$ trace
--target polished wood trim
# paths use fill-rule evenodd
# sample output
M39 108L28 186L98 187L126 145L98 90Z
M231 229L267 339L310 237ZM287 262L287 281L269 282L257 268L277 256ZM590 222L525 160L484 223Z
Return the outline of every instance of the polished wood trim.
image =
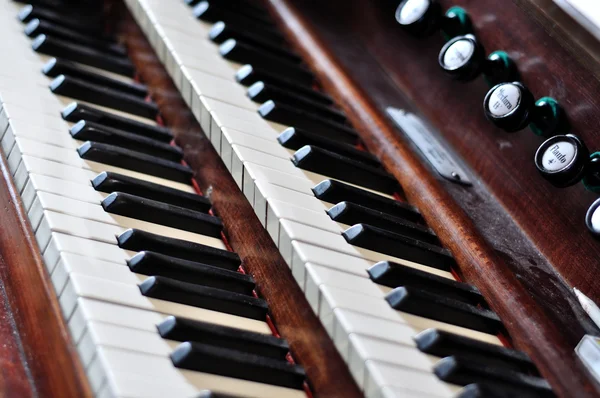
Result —
M0 207L2 211L2 225L0 229L0 279L11 311L22 352L26 374L31 383L28 389L24 386L18 394L12 395L10 389L2 390L3 396L37 396L62 398L71 397L76 398L92 396L85 373L61 312L57 297L42 259L41 254L19 195L12 180L5 156L1 154L0 159ZM11 368L3 368L2 373L10 374Z
M501 317L515 345L529 354L559 395L566 397L584 397L597 395L594 388L573 354L573 347L553 320L552 315L545 312L525 289L504 259L482 236L471 219L457 203L405 140L399 136L388 120L373 103L368 92L357 86L346 68L342 68L330 48L323 43L320 33L303 14L298 11L299 5L289 0L268 0L273 12L290 39L319 78L324 88L337 99L359 132L368 149L380 158L385 167L398 179L411 203L419 208L428 223L436 232L445 246L451 250L459 265L459 274L467 281L479 287L491 306ZM382 73L382 70L372 69L366 73ZM340 13L344 13L343 5L338 4ZM352 26L345 25L348 29L352 35ZM320 10L327 15L332 10Z
M203 132L144 36L129 14L123 10L117 10L117 14L123 17L120 30L143 82L148 85L153 98L158 105L165 123L175 134L177 143L183 148L186 161L195 172L195 178L202 192L210 196L215 214L222 219L229 245L242 258L244 270L256 279L258 294L268 302L271 316L280 335L289 342L294 360L305 368L312 392L318 397L338 397L349 398L362 396L341 357L298 286L285 262L268 234L255 215L253 210Z
M514 0L523 10L531 15L533 19L543 26L544 30L585 67L591 73L595 75L597 79L600 79L600 42L596 38L569 15L555 4L553 0Z

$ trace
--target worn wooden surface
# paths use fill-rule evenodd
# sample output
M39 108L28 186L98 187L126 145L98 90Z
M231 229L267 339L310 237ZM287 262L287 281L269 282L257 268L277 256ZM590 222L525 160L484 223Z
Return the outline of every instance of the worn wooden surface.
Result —
M0 208L1 212L0 245L0 314L1 318L0 335L1 342L0 347L0 392L3 397L23 397L34 396L64 398L92 396L84 372L62 316L59 305L26 214L22 206L19 195L12 181L4 155L0 159Z
M295 361L305 368L312 391L318 397L360 397L360 393L346 366L320 322L313 312L269 235L256 217L252 208L204 134L138 27L126 16L121 26L133 60L144 82L149 85L153 97L159 106L166 124L175 134L177 143L184 149L185 159L195 172L195 177L202 191L210 194L214 211L223 221L228 242L232 248L242 259L244 269L256 279L258 294L268 302L273 321L280 335L288 341Z
M371 151L377 155L401 183L410 202L417 206L444 243L457 258L463 278L479 287L493 308L503 319L515 346L529 353L562 397L597 395L572 350L585 332L598 333L582 310L569 287L576 286L596 300L600 299L600 285L595 282L600 266L600 245L590 237L583 222L585 211L597 195L585 192L581 186L561 190L553 188L538 176L532 161L535 150L542 141L528 130L510 135L492 127L483 117L482 102L488 88L482 79L468 84L450 81L436 63L443 41L439 34L425 40L408 37L396 24L393 15L395 3L348 1L309 1L269 0L274 12L317 74L326 90L340 101ZM503 48L516 59L525 81L538 97L549 94L564 103L575 127L594 150L600 141L594 128L600 116L600 104L595 98L599 82L520 8L511 1L441 1L445 6L462 5L471 13L479 36L489 52ZM442 180L425 164L412 146L393 127L383 112L388 105L413 111L427 118L467 164L476 183L472 188L465 188Z

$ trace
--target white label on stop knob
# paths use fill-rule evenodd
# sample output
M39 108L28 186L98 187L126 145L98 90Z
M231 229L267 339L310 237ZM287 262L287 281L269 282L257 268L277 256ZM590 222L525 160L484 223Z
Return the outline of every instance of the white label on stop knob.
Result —
M595 209L591 217L591 225L595 233L600 233L600 207Z
M521 92L519 88L513 84L503 84L494 90L490 97L488 108L490 113L494 116L501 117L506 115L513 111L519 104L521 99Z
M419 20L426 12L430 5L430 0L407 0L401 8L398 20L403 25L409 25Z
M560 171L570 164L576 155L576 147L572 143L565 141L561 141L553 144L545 150L541 160L543 168L549 171Z
M473 54L475 50L474 43L470 40L462 39L455 42L447 48L443 59L444 65L446 69L453 70L463 66L467 63Z

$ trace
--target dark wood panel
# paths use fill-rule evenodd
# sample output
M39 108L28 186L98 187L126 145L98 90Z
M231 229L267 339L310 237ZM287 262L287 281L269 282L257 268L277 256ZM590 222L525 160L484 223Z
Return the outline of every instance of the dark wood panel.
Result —
M482 100L488 88L482 80L466 85L451 81L438 69L437 54L443 43L440 36L419 40L406 36L395 23L393 13L395 4L378 2L336 1L331 2L270 0L276 14L319 77L323 86L339 100L358 128L369 149L379 156L400 182L410 202L416 205L458 261L463 278L477 285L504 321L515 345L532 356L544 374L562 396L594 396L596 392L571 351L584 333L597 331L582 310L570 290L571 283L597 298L598 285L592 286L599 263L598 244L590 238L583 224L583 215L594 196L577 187L565 190L552 189L536 174L532 158L540 139L528 131L510 135L493 128L483 117ZM470 10L487 50L507 49L518 61L527 82L538 96L553 95L573 109L576 128L594 126L599 115L592 94L598 83L512 2L479 1L452 1ZM412 146L392 127L382 111L390 105L419 112L432 122L470 167L476 183L471 189L443 181L425 164Z
M86 377L62 316L54 290L42 260L41 255L18 193L12 181L4 155L0 155L0 208L2 212L0 234L0 278L3 292L0 296L2 323L0 330L0 359L2 374L0 380L0 391L3 396L14 396L18 397L37 396L62 398L67 397L75 398L92 396Z
M223 221L228 242L234 251L242 257L244 270L256 279L258 293L267 300L272 318L279 334L289 342L294 360L305 368L312 391L317 397L361 397L360 393L346 366L320 322L313 312L283 259L269 236L256 217L253 210L207 139L139 29L123 9L117 9L117 15L125 16L120 28L143 81L149 85L153 98L159 106L166 125L170 127L176 136L177 143L184 149L186 160L195 172L195 177L201 190L210 196L215 212Z

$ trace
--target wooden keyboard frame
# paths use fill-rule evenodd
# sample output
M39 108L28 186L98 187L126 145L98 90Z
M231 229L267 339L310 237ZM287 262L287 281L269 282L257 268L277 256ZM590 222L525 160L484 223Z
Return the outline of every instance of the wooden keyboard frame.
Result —
M326 27L314 25L292 0L265 0L273 14L327 91L337 99L359 131L368 149L379 157L401 184L409 201L420 209L429 224L458 260L460 277L479 288L506 325L514 346L528 352L559 396L597 396L596 390L573 354L574 339L585 331L595 331L572 297L564 297L561 304L572 306L564 321L557 318L555 304L540 305L538 292L533 293L515 276L515 265L482 236L481 225L477 225L447 188L397 132L369 97L369 93L355 79L321 35ZM148 85L167 126L173 130L178 144L184 149L186 161L195 172L199 188L213 200L215 214L223 219L229 246L242 257L245 270L256 278L258 292L269 304L273 320L279 333L289 341L294 359L306 369L312 391L318 397L357 397L361 395L344 362L309 305L274 244L189 110L144 36L120 0L107 0L113 18L129 49L142 81ZM28 219L11 177L4 154L0 154L0 205L3 210L0 246L0 315L4 321L0 327L0 364L4 371L0 383L0 391L7 396L82 397L93 396L67 328ZM512 0L531 12L538 0ZM584 270L575 280L584 281L595 274ZM457 2L475 4L470 0ZM446 7L451 2L441 0Z

